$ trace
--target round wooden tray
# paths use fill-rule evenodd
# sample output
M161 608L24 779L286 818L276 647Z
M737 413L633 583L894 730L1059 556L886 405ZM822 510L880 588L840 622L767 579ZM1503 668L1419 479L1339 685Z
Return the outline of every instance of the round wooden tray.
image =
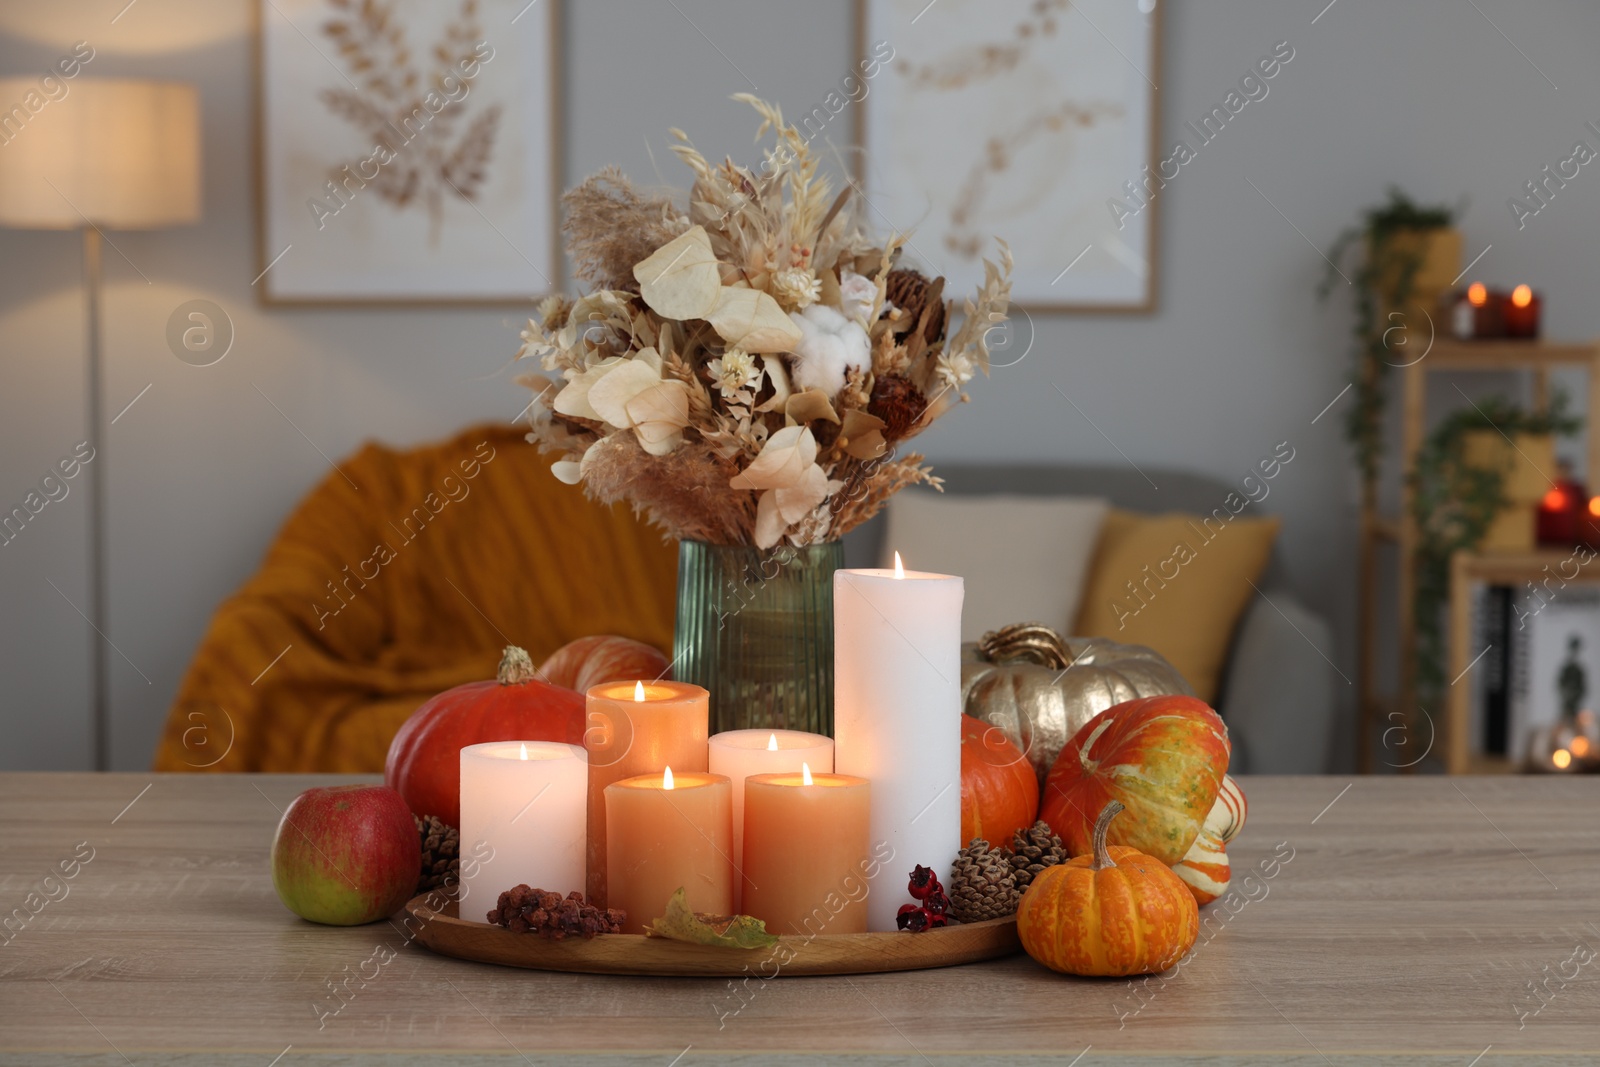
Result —
M460 919L454 900L438 912L428 907L426 893L409 901L404 911L421 925L416 938L434 952L468 960L541 970L604 974L665 976L820 975L883 972L934 968L975 962L1014 954L1021 950L1014 918L950 926L921 933L820 934L813 937L781 936L775 948L746 950L712 947L641 935L604 934L587 941L577 937L556 942L537 935L511 933L502 927Z

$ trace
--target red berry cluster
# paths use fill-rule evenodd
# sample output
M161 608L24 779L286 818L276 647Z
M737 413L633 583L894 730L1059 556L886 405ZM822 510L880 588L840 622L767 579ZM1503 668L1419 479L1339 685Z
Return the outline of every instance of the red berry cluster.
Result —
M505 927L514 933L533 932L554 940L561 940L570 935L578 935L588 939L600 933L620 933L626 913L618 909L601 910L585 903L580 893L574 890L564 899L558 893L545 891L523 884L498 895L497 907L487 912L487 921Z
M908 893L922 904L905 904L898 910L897 923L900 929L916 933L947 925L950 902L945 890L934 871L928 867L917 865L911 875L908 886Z

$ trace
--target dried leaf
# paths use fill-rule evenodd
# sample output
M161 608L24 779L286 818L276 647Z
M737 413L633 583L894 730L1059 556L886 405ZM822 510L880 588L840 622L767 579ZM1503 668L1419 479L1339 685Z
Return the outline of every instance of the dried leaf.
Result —
M752 353L777 353L791 350L802 338L801 331L772 297L763 292L748 288L722 287L714 307L705 316L726 344L739 346Z
M664 245L634 267L633 274L640 285L641 296L652 310L669 319L682 320L708 318L718 303L721 289L720 270L704 227L694 226L683 234Z
M829 396L820 390L813 389L791 395L785 404L784 411L791 425L805 423L820 419L836 423L840 421L830 401Z
M747 915L729 916L704 915L690 911L683 888L679 888L668 902L665 916L656 918L646 930L647 935L715 947L745 949L769 948L778 944L778 937L766 931L763 921Z

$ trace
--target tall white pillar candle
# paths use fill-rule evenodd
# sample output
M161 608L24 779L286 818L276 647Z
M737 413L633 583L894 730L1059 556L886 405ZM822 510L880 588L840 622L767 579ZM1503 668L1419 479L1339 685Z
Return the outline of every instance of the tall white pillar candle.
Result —
M752 775L776 773L798 773L804 763L815 773L831 773L834 769L834 741L826 736L789 730L745 729L719 733L709 738L709 773L729 776L732 786L735 881L734 904L739 908L745 883L743 872L743 825L745 778Z
M521 884L563 895L585 889L588 756L581 746L539 741L503 741L466 746L460 750L460 840L462 899L461 918L482 923L500 893Z
M933 868L945 884L960 843L960 628L964 589L961 577L895 569L839 570L834 575L835 679L835 771L871 780L870 848L886 844L894 850L871 883L867 901L869 931L894 931L899 906L912 901L905 888L909 872L919 863Z

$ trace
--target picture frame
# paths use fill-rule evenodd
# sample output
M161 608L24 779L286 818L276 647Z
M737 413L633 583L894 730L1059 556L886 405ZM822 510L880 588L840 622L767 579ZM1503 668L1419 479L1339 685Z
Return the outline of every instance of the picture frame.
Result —
M1152 313L1157 307L1160 194L1146 198L1132 213L1110 211L1110 200L1127 197L1123 182L1139 185L1158 160L1161 0L1052 0L998 4L982 0L856 0L857 71L878 58L883 72L866 83L856 110L857 184L869 212L880 225L915 231L906 250L960 291L982 281L982 258L996 259L995 235L1007 241L1014 258L1013 305L1027 312Z
M528 306L563 287L559 200L563 173L560 90L560 3L523 0L256 0L255 115L257 274L252 284L265 306Z

